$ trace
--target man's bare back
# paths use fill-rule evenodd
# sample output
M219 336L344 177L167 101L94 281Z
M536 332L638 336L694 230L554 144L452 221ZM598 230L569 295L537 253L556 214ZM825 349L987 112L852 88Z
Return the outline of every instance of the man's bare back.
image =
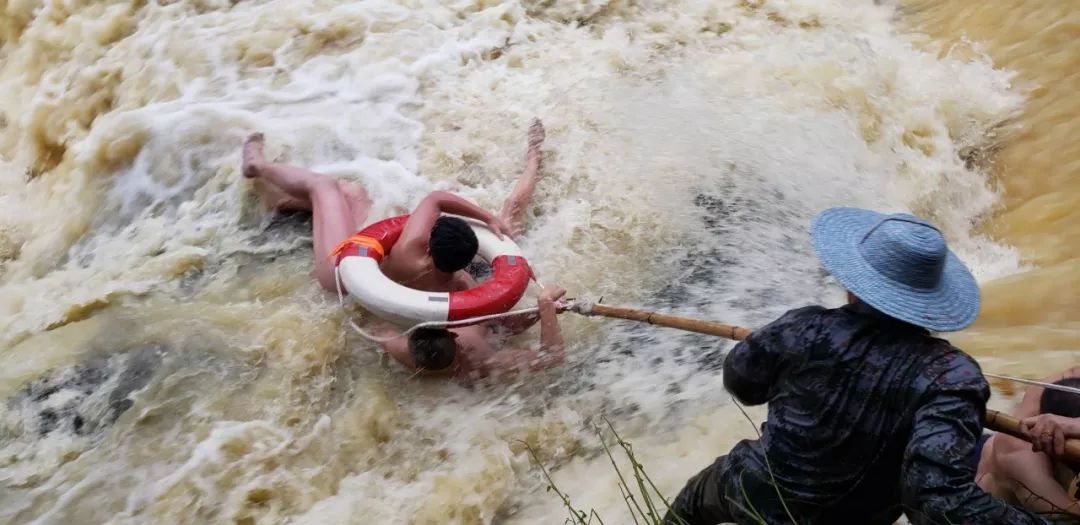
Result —
M454 272L449 279L435 272L429 261L421 260L392 251L385 259L380 268L390 279L408 287L431 292L449 292L463 290L476 286L476 281L465 271Z

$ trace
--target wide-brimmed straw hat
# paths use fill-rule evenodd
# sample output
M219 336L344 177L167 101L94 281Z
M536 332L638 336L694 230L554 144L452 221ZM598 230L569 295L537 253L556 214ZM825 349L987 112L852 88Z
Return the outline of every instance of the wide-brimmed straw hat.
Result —
M891 317L938 332L957 331L969 326L976 319L980 305L980 295L977 283L971 273L948 247L942 233L929 222L908 214L884 214L859 208L832 208L820 213L814 220L811 227L812 241L821 263L845 288L870 306Z

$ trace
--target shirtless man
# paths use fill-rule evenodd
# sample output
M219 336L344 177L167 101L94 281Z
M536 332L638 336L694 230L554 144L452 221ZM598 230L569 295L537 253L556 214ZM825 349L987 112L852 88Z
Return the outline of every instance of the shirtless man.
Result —
M453 214L480 220L498 235L508 234L515 237L521 233L524 211L533 194L541 161L540 149L545 137L544 126L535 118L530 127L524 172L497 216L456 195L441 191L433 192L423 199L410 216L399 239L380 267L387 276L401 284L425 291L444 292L466 289L478 284L464 269L477 253L478 241L466 221L441 214ZM263 152L264 136L254 132L243 144L242 174L254 180L263 202L273 209L312 211L315 276L324 289L337 290L332 250L367 221L372 202L363 187L295 166L267 161ZM565 292L557 287L544 289L539 299L542 340L540 352L510 349L498 353L487 339L492 325L471 326L450 330L417 330L405 341L400 339L385 345L387 351L410 368L427 371L452 370L471 377L524 366L533 368L546 367L562 362L562 343L554 304ZM536 316L506 324L516 334L537 321Z
M407 341L403 337L383 343L384 350L413 372L429 375L452 376L466 381L513 372L544 369L562 364L565 359L565 347L557 317L560 306L557 302L566 291L556 286L547 286L541 292L537 301L538 315L523 316L500 323L492 322L446 330L440 329L421 329L411 334ZM520 333L539 320L541 335L539 349L507 346L502 339ZM395 336L400 333L386 325L376 332L380 337Z
M1033 386L1028 388L1014 415L1022 420L1022 431L1031 439L1031 443L1000 433L987 437L978 458L977 483L983 490L1035 512L1061 514L1080 517L1080 505L1066 488L1073 484L1078 473L1076 465L1069 466L1058 459L1064 452L1065 438L1080 437L1080 395ZM1076 387L1080 386L1080 367L1074 367L1061 374L1043 379L1042 382Z
M444 212L480 220L499 236L505 233L515 236L521 232L522 215L533 193L541 160L540 148L545 137L543 124L535 118L530 128L525 170L497 217L462 198L448 192L436 191L426 196L411 214L398 241L381 266L388 277L402 284L425 291L444 292L469 288L476 284L463 269L473 260L478 246L475 235L465 221L454 217L443 217ZM270 207L282 210L305 210L313 213L315 273L320 284L328 290L335 291L334 260L329 255L338 244L353 234L367 219L372 201L360 185L341 181L300 167L266 161L263 152L263 134L254 132L244 143L242 172L246 178L258 179L261 196Z

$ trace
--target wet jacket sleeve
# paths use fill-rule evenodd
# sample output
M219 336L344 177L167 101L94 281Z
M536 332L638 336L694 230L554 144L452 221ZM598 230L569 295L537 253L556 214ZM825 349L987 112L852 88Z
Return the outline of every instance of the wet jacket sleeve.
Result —
M745 340L737 344L725 357L723 379L725 388L740 402L747 405L756 405L765 403L769 400L773 386L777 383L791 358L804 352L816 340L817 328L817 315L824 310L819 307L808 307L790 311L775 321L755 331Z
M905 512L912 524L1003 524L1018 525L1047 523L1036 515L1012 506L984 492L976 485L975 472L969 461L981 433L986 400L989 396L989 388L976 365L965 357L952 359L926 392L924 402L915 414L913 431L904 455L901 489Z

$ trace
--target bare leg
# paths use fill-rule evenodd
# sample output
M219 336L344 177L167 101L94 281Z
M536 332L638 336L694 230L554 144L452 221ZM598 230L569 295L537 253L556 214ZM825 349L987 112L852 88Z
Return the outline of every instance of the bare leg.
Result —
M267 211L311 211L312 207L311 202L305 199L299 199L291 196L267 181L257 178L254 182L254 186L262 203Z
M312 204L309 200L293 197L274 185L261 179L255 179L255 187L264 206L269 211L312 211ZM351 217L356 228L363 224L368 217L372 203L365 189L359 184L337 180L337 182L341 190L345 195L349 204Z
M255 184L264 202L270 209L312 211L312 203L303 189L304 184L313 177L326 178L336 181L342 192L347 198L355 228L363 223L367 218L372 203L365 189L359 184L339 180L302 168L285 164L267 162L262 152L263 138L262 133L254 133L245 141L243 153L243 172L245 177L256 178ZM292 193L288 189L289 184L295 185L298 180L301 186L298 192L294 186Z
M350 209L350 213L354 231L366 222L373 203L363 186L356 183L341 181L339 179L338 184L342 192L346 196Z
M243 146L243 160L242 171L245 177L258 179L274 188L268 192L278 192L279 196L287 196L282 203L313 211L313 237L315 260L315 274L321 285L328 290L335 290L334 261L328 255L340 242L354 233L358 215L366 216L370 201L363 189L355 185L348 186L331 177L293 166L267 162L262 152L263 138L262 133L255 133L248 137Z
M499 217L510 229L510 235L515 238L523 232L522 220L525 210L533 195L541 162L541 155L540 148L545 138L545 129L540 119L534 119L529 130L525 167L524 171L511 193L505 201Z

